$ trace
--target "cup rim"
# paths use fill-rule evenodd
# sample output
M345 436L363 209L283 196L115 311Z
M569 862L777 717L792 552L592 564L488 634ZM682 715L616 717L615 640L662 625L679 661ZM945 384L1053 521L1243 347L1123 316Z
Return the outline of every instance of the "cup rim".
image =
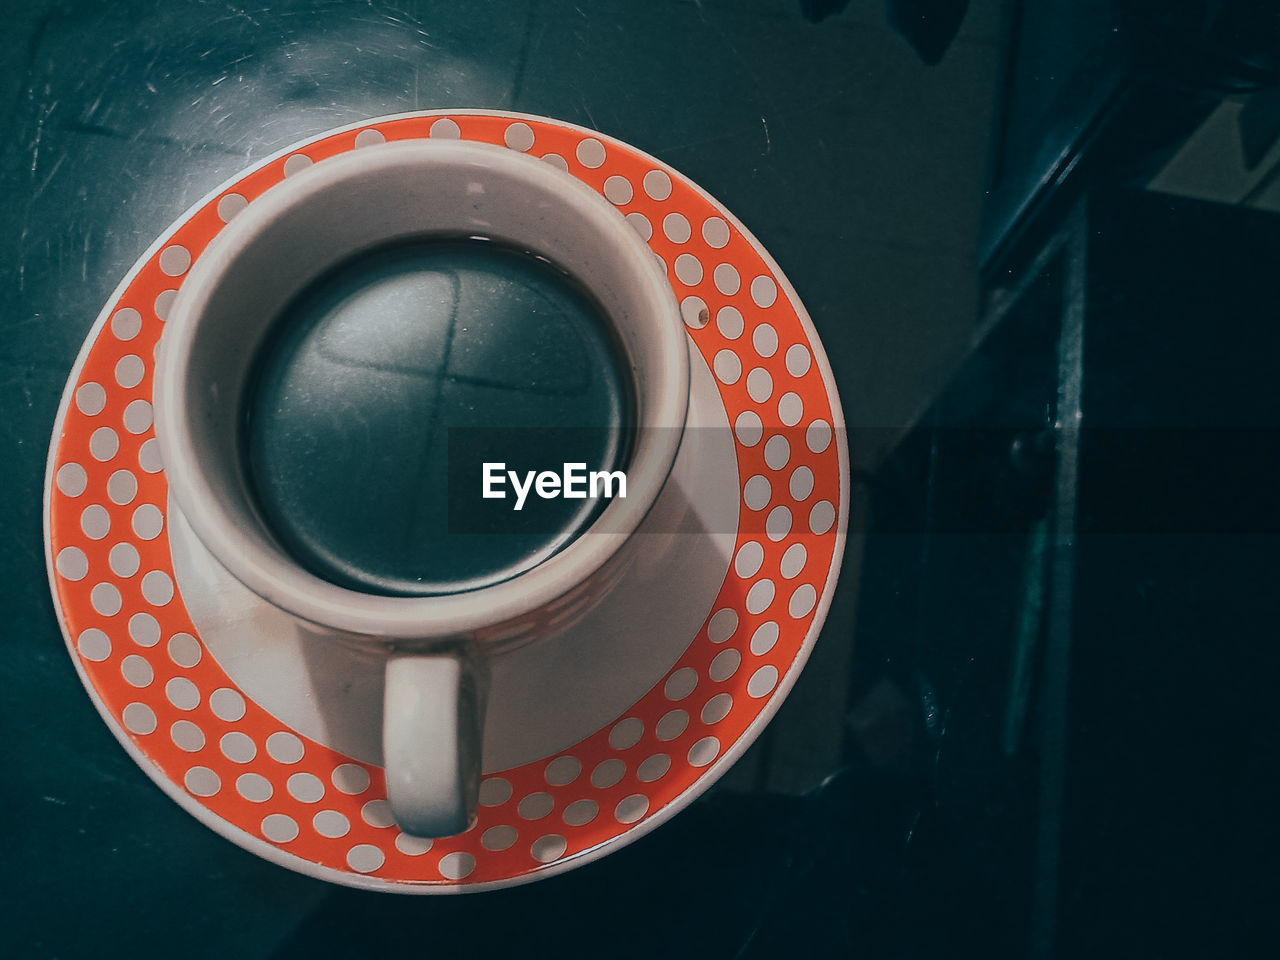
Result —
M466 636L536 611L583 583L604 566L636 530L652 506L676 459L689 401L689 361L680 309L665 273L643 240L606 199L576 178L546 162L502 147L476 142L421 139L386 143L319 161L264 192L220 231L189 271L172 306L160 344L154 387L155 430L171 496L200 540L229 572L263 599L313 624L353 637L414 644ZM656 400L637 427L637 444L628 467L628 498L612 500L589 527L551 557L506 580L459 593L421 596L392 596L362 592L321 578L288 556L259 517L232 512L210 484L201 467L199 430L194 426L186 389L199 321L215 290L248 244L296 204L354 178L414 163L478 165L541 187L569 206L596 238L607 235L624 250L634 278L633 294L645 304L645 314L663 318L653 324L651 336L661 339L655 372L665 378ZM529 237L528 248L537 250L537 237Z

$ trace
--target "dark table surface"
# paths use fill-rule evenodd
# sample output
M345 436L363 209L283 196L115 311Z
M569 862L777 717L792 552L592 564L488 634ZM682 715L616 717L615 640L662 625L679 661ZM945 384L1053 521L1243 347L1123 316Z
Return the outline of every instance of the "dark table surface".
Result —
M735 780L638 845L563 878L477 898L400 898L346 890L279 869L217 837L163 796L116 743L81 688L57 626L47 584L41 532L43 470L60 393L89 326L119 280L165 226L219 183L292 142L359 119L410 110L470 106L548 115L599 129L668 161L727 205L763 241L801 294L827 347L849 419L867 429L867 453L910 422L969 343L978 298L973 254L1003 5L974 3L958 43L937 68L924 68L887 28L878 5L863 5L816 25L790 0L575 4L566 0L478 0L467 5L299 0L271 3L49 0L5 7L0 114L5 117L0 242L0 404L6 448L0 462L4 658L0 661L4 836L0 953L18 956L317 956L421 949L422 935L485 955L562 953L691 956L773 955L794 941L838 956L867 937L875 878L849 873L849 862L874 856L883 830L898 832L896 786L851 798L839 780L814 790L841 767L856 564L849 565L819 650L764 752L749 754ZM809 830L826 809L873 824L866 834ZM853 889L863 890L861 915L846 910Z

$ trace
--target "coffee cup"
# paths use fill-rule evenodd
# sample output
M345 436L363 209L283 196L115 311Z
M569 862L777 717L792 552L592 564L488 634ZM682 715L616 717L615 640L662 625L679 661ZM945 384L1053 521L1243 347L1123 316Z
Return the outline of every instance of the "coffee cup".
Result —
M403 832L427 837L460 834L474 820L480 774L490 664L512 649L551 650L567 627L586 612L606 604L629 568L658 564L670 541L636 533L667 487L689 413L689 359L681 314L662 267L620 214L601 195L552 165L503 148L470 142L400 141L321 160L259 196L218 234L191 269L171 309L162 341L154 390L156 431L172 500L199 544L260 601L303 625L317 656L356 648L383 661L382 755L392 813ZM620 350L632 411L626 423L625 497L615 497L531 565L482 585L418 595L390 594L324 576L297 556L265 516L247 459L245 399L287 307L321 278L353 257L405 241L454 241L476 237L553 263L591 295Z

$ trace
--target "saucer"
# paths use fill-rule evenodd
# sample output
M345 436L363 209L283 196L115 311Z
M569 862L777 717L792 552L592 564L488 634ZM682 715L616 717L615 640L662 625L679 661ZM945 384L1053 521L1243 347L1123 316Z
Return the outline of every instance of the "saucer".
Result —
M811 322L790 285L763 248L728 211L683 176L643 152L593 131L549 119L489 111L444 111L387 117L343 128L283 150L208 196L162 236L125 278L96 321L71 374L54 429L45 494L45 540L52 591L69 652L92 700L122 745L157 784L203 823L244 848L299 872L352 886L412 893L460 892L532 881L581 865L636 839L674 815L728 769L775 714L809 656L836 587L848 510L848 452L832 374ZM738 525L715 598L667 674L607 723L555 754L485 773L477 824L460 836L426 841L399 832L390 816L381 767L309 734L271 712L237 683L202 635L183 595L169 533L182 525L171 511L150 406L154 357L167 313L186 271L221 227L273 184L316 161L386 141L459 136L533 154L579 178L619 208L667 268L694 352L704 363L733 435Z

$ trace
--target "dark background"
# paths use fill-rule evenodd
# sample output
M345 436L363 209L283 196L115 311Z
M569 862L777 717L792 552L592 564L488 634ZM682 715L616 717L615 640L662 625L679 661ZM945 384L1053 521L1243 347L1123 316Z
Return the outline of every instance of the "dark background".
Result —
M918 54L920 24L944 23L946 3L671 0L667 2L196 2L1 2L0 141L0 387L3 598L0 954L22 957L201 956L286 957L470 951L473 955L772 956L1271 956L1278 860L1275 436L1280 187L1273 78L1275 17L1264 4L972 0L939 57ZM840 588L811 664L767 733L711 793L653 835L591 866L527 887L468 897L396 897L337 888L269 865L208 831L161 794L116 744L80 686L56 624L46 581L40 523L43 470L58 399L89 325L119 280L165 226L221 181L299 138L382 113L462 106L540 113L597 128L673 164L733 210L777 260L805 303L829 353L852 436L855 515Z

